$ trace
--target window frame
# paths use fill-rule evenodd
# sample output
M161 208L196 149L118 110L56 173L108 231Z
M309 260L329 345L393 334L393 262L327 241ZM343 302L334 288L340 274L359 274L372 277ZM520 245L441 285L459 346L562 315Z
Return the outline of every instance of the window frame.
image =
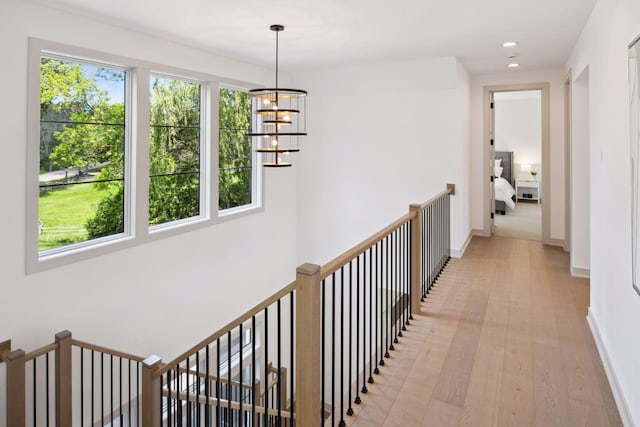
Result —
M200 133L199 184L199 212L197 216L190 217L153 225L148 224L148 214L147 217L147 225L149 234L152 235L169 230L178 229L183 226L204 220L211 216L211 210L207 208L210 196L210 189L211 183L206 165L211 164L207 160L212 150L209 141L214 142L209 136L210 117L209 110L211 108L210 103L206 101L210 95L211 82L204 81L152 69L148 72L147 86L149 85L151 76L162 78L178 80L185 82L200 84L200 122L199 129ZM147 105L150 115L150 95L147 98ZM146 140L148 149L150 145L148 134ZM151 125L149 118L147 126L150 132ZM150 164L151 159L150 155L146 156ZM147 194L147 213L149 200ZM216 139L215 143L216 147L218 143ZM149 167L147 167L147 173L149 173ZM147 180L150 181L150 175Z
M187 70L168 65L158 64L36 38L29 38L28 67L28 82L26 196L26 273L31 274L135 246L162 238L173 236L258 212L263 212L264 172L259 166L257 154L252 139L252 200L250 204L223 210L219 210L218 187L218 160L219 136L218 121L219 91L221 86L244 91L261 86L255 84L200 72ZM40 66L42 57L50 57L86 64L112 67L126 71L125 94L125 157L124 166L125 216L124 233L93 239L43 251L39 251L38 236L40 133ZM151 74L195 82L201 84L201 158L199 215L152 226L148 225L149 195L149 164L150 98L149 82Z
M262 198L264 193L263 182L263 178L264 172L261 167L259 154L256 150L256 142L254 137L250 137L251 145L251 162L252 166L251 173L252 190L251 197L251 203L221 210L219 208L219 195L217 195L216 206L218 213L218 218L222 220L233 218L262 207ZM242 91L248 93L248 88L222 82L219 84L216 98L218 101L215 105L219 105L219 91L223 88L230 89L236 91ZM220 165L216 163L216 191L219 187L219 178L218 173ZM216 151L216 162L218 162L219 145ZM219 141L219 129L217 129L216 141ZM219 125L219 118L216 114L217 125Z

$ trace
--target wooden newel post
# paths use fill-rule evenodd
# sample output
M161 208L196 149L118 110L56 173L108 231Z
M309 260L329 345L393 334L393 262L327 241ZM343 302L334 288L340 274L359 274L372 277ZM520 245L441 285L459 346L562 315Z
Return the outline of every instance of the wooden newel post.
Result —
M60 427L71 427L72 423L72 334L67 329L55 335L55 341L57 346L55 352L55 389L56 421L56 425Z
M421 245L422 217L422 209L420 204L412 204L409 211L416 214L411 220L410 228L411 238L411 245L410 249L411 253L411 311L412 315L420 313L420 304L422 297L422 289L421 268L422 260Z
M142 405L141 410L142 427L155 427L160 426L162 421L160 413L161 409L161 401L160 376L155 376L156 371L162 366L162 359L156 355L152 355L142 362L142 368L141 379L142 383L141 400Z
M19 349L6 354L3 358L6 364L6 423L7 426L24 427L26 422L25 417L26 413L25 397L26 399L25 378L25 352Z
M320 325L321 314L320 307L320 266L311 264L303 264L297 268L296 287L296 338L295 407L296 425L303 426L318 425L322 418L321 398L320 357L321 330Z

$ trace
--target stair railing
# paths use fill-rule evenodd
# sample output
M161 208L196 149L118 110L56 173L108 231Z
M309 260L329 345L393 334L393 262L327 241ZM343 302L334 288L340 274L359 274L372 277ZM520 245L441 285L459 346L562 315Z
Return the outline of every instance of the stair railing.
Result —
M142 357L75 340L67 330L56 335L55 342L29 353L11 349L11 341L0 342L0 360L5 366L7 426L40 425L41 420L55 420L56 426L86 425L173 426L191 425L302 426L325 424L345 426L345 416L353 415L391 353L396 350L414 315L420 311L420 302L427 296L450 257L450 195L455 195L455 185L448 184L447 189L423 204L412 204L407 214L325 265L304 264L297 268L295 281L166 364L159 356Z

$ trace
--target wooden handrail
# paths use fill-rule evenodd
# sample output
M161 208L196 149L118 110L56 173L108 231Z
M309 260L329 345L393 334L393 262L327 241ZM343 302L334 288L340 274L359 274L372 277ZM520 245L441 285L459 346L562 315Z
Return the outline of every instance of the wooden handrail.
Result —
M454 189L452 188L448 188L448 189L441 192L436 195L420 205L420 209L424 209L433 204L438 200L444 196L448 194L453 193Z
M241 404L235 401L229 401L225 399L219 399L215 397L209 397L200 395L196 396L192 394L187 395L185 392L178 392L174 390L169 391L163 388L162 395L172 399L178 399L182 401L187 401L204 405L217 406L220 402L219 408L229 408L237 410L242 406L242 410L250 413L263 414L266 412L272 416L278 416L278 410L273 408L265 408L261 406L255 406L255 412L252 404ZM288 419L295 418L295 414L292 414L290 411L280 410L280 417Z
M355 258L359 255L379 242L385 237L412 219L416 214L414 211L406 214L386 227L379 231L373 235L322 266L320 273L320 279L322 280Z
M27 362L54 350L57 348L57 343L53 343L49 344L41 348L28 353L25 356L25 362Z
M142 362L145 358L127 353L111 349L101 346L74 339L72 339L72 345L86 349L108 354L115 356L120 358L134 360L132 361Z
M159 377L187 358L194 354L235 328L288 294L296 288L296 282L294 281L247 312L243 314L194 346L177 357L154 373L154 378Z

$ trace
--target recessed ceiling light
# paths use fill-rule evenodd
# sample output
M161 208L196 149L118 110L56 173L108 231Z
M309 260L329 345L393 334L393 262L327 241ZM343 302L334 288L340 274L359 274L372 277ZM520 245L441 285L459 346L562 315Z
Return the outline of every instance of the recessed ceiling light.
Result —
M520 66L520 64L516 62L511 62L513 63L509 63L508 66L510 68L516 68Z
M503 47L514 47L518 45L519 43L515 41L508 41L503 43Z

